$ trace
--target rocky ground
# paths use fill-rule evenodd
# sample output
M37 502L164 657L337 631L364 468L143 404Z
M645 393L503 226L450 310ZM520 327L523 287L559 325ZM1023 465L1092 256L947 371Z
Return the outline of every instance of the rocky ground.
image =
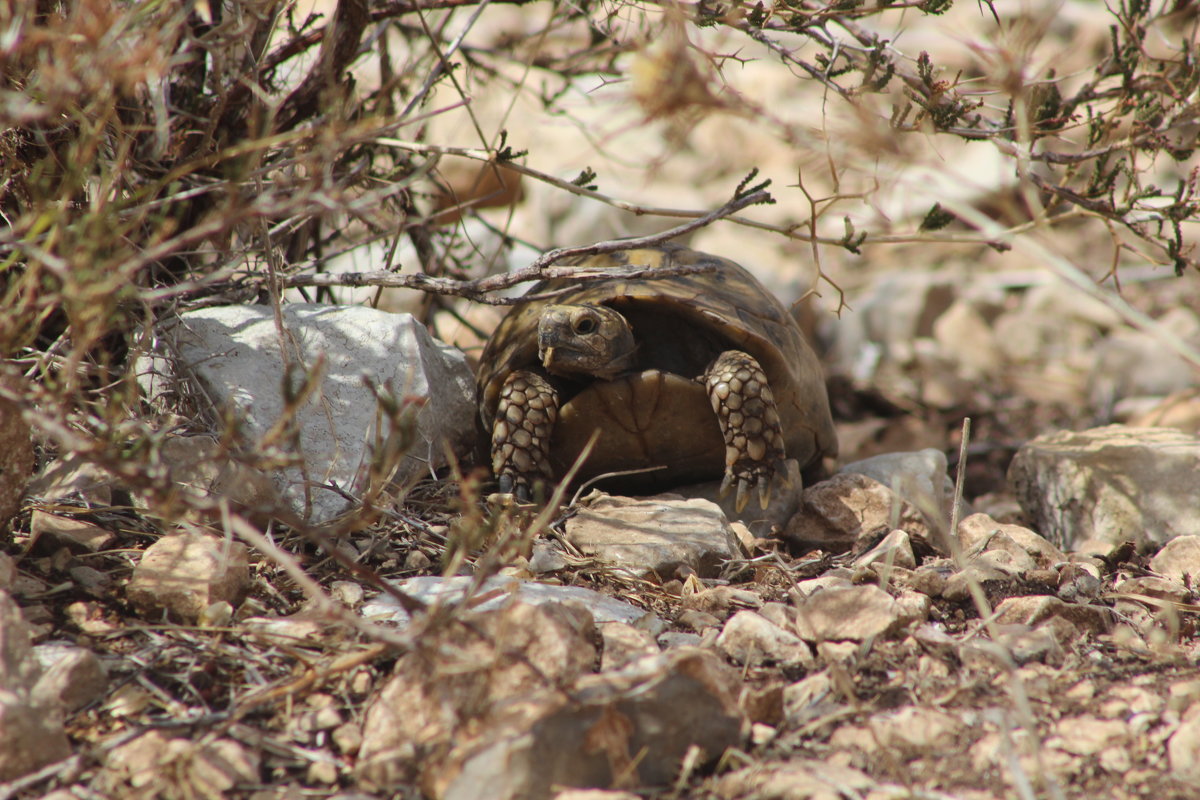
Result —
M499 311L462 303L424 325L385 311L255 307L195 308L131 350L143 399L135 415L153 430L128 456L153 467L150 482L32 435L14 408L0 407L0 516L10 518L0 568L0 797L529 798L624 800L631 798L1187 798L1200 796L1200 409L1195 353L1200 344L1200 280L1134 258L1094 220L1065 219L1022 250L967 236L869 246L859 252L768 237L748 226L714 225L691 234L691 245L740 260L789 303L821 353L841 443L840 471L824 482L776 493L769 509L737 515L706 486L638 499L595 494L542 511L499 499L469 457L476 440L471 360ZM718 207L750 167L763 167L782 198L761 219L786 226L809 211L796 192L795 141L780 142L774 122L822 109L819 93L797 97L759 61L746 62L738 79L760 90L762 116L714 115L688 132L633 124L642 113L603 87L581 87L571 122L485 94L471 107L478 125L539 143L528 163L567 180L592 163L611 197L665 206ZM1008 176L987 144L903 143L862 169L883 186L846 216L882 235L927 211L930 191L981 207L1013 206ZM571 244L661 229L676 220L626 213L526 180L523 200L484 220L524 242ZM527 263L532 248L493 237L474 219L461 229L482 262ZM1089 22L1091 3L1065 3L1059 20L1069 41L1106 43L1107 27ZM457 111L430 119L431 138L449 144L471 127ZM320 365L320 380L279 393L291 364ZM816 197L831 189L816 149L801 172ZM256 451L250 459L232 435L212 435L231 412ZM503 8L477 46L493 43L523 13ZM869 135L836 114L822 141ZM938 29L914 20L905 45L919 50ZM1093 292L1070 283L1061 263L1085 267ZM966 32L989 21L972 7L955 20ZM837 191L853 196L863 175L847 168ZM442 436L457 445L458 462L426 444ZM943 185L923 185L929 163L946 166ZM1086 47L1063 53L1049 36L1068 74ZM413 295L391 295L381 305L413 308Z
M1200 683L1195 576L1200 573L1198 397L1193 389L1147 399L1174 386L1153 383L1116 393L1119 423L1102 426L1104 409L1077 415L1076 432L1035 435L1046 420L1070 421L1054 403L1005 394L956 370L920 372L928 364L947 364L968 335L993 336L999 363L1012 364L1014 339L994 332L1048 323L1038 288L1024 289L986 326L960 322L979 309L943 296L932 324L901 339L895 318L879 366L901 383L871 385L828 363L845 456L841 473L737 518L694 491L639 500L593 495L550 515L480 497L476 481L422 480L370 523L322 540L319 528L253 519L255 505L290 502L297 513L336 521L338 505L284 491L204 437L169 437L157 451L184 486L230 500L181 521L163 513L165 498L128 490L118 477L66 458L45 463L21 506L2 566L3 770L6 796L205 796L660 797L1188 797L1200 790ZM199 366L193 380L207 391L256 391L247 377L220 378L235 367L261 376L273 366L251 362L255 327L240 317L232 343L211 310L200 310L168 351ZM1090 341L1091 364L1075 349L1061 359L1098 375L1097 363L1140 340L1093 305L1074 316L1055 305L1054 335L1020 345L1062 348L1064 341ZM470 406L456 418L448 397L472 392L464 359L416 332L408 363L425 361L430 384L409 380L408 391L441 398L438 425L474 430ZM386 336L369 325L409 323L328 316L300 321L334 364L366 359L357 349ZM331 368L325 409L356 432L375 398ZM346 464L308 462L339 486L367 486L349 441L320 445L300 416L302 452L341 452ZM28 431L10 415L6 432L10 505L36 468ZM172 378L169 353L142 372L149 396L176 403L189 383ZM833 351L878 334L851 324L833 327ZM959 408L973 408L966 463L959 459ZM1171 377L1174 367L1148 363L1160 349L1144 341L1146 373ZM905 392L970 392L955 405ZM929 304L936 281L914 279L914 296ZM952 477L961 473L967 497L956 513ZM268 422L282 412L251 401ZM895 352L920 353L915 362L889 360ZM1027 353L1029 364L1051 365L1044 353Z

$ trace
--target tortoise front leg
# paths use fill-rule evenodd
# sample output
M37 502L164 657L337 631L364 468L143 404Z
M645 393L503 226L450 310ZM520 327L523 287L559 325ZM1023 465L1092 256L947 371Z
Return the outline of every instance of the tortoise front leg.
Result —
M720 492L723 498L737 482L736 510L740 512L746 505L751 487L757 487L761 507L765 509L769 500L771 479L785 455L784 443L779 414L765 373L758 361L746 352L731 350L720 354L705 372L704 381L714 411L717 415L726 447L726 469Z
M552 432L558 417L559 403L558 393L542 375L526 370L520 370L509 375L502 386L493 425L491 450L493 472L498 481L501 493L515 492L519 500L528 501L537 481L551 482L554 476L549 459Z

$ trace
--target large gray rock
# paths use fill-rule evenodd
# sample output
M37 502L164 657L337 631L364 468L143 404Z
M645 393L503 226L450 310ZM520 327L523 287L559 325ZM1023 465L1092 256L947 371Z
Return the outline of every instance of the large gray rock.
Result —
M1033 528L1062 550L1071 549L1087 540L1115 544L1126 540L1160 545L1178 536L1200 534L1200 440L1174 429L1129 427L1114 425L1078 432L1063 431L1041 436L1025 444L1014 458L1008 473L1009 481Z
M332 482L352 494L362 488L376 441L385 439L391 431L378 429L382 418L375 398L363 383L367 375L379 386L389 383L395 396L423 403L416 415L415 443L400 465L396 480L415 478L445 464L447 447L460 452L475 436L475 395L473 375L461 352L433 340L415 318L364 307L293 304L280 307L282 331L277 327L273 309L266 306L229 306L193 310L159 329L158 355L139 367L139 381L150 398L172 405L181 391L204 412L209 401L218 409L234 408L250 443L265 435L282 418L287 404L283 389L286 364L299 368L291 377L294 386L324 357L321 388L296 411L297 453L304 465L280 470L274 478L293 509L317 522L327 521L346 508L344 495L321 486Z

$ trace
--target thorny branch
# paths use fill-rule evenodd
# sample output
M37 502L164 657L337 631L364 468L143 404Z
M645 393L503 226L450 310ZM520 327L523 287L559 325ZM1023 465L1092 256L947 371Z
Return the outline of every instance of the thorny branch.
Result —
M489 164L502 163L506 169L519 173L563 191L593 200L636 215L670 218L701 218L708 212L697 210L642 204L612 196L594 188L573 183L512 160L502 160L494 150L434 145L398 140L388 137L378 137L375 142L415 153L458 156ZM792 240L838 247L846 246L845 236L823 236L817 233L812 219L784 226L730 213L723 220L737 225L767 232ZM864 235L859 244L894 244L916 242L947 243L982 243L995 246L995 242L988 239L982 240L976 233L958 233L918 229L908 232ZM842 194L823 200L828 204L840 199L848 199L850 195ZM1015 226L1005 233L1018 233L1028 229L1027 225Z
M995 112L953 79L942 78L928 53L908 57L882 34L867 28L858 21L882 10L802 0L763 11L761 6L746 14L730 14L724 4L701 1L692 8L696 19L733 28L767 47L782 62L801 71L865 114L858 97L885 91L893 79L901 82L906 102L881 122L897 134L935 131L971 141L987 141L1007 156L1048 167L1065 166L1070 169L1058 180L1023 169L1020 175L1051 199L1117 223L1138 238L1160 249L1179 274L1186 268L1199 268L1179 221L1195 221L1200 209L1191 187L1193 178L1181 178L1174 192L1143 182L1149 170L1139 164L1139 155L1163 153L1180 162L1190 157L1196 145L1195 135L1186 133L1200 123L1200 112L1193 99L1200 84L1200 66L1195 45L1198 21L1185 22L1173 58L1150 57L1142 41L1151 29L1171 26L1172 4L1122 3L1113 11L1112 50L1096 68L1094 77L1069 96L1062 96L1055 73L1036 82L1016 73L1001 79L993 93L1008 100L1007 107ZM783 39L796 33L818 44L823 52L814 60L804 60ZM1082 128L1087 129L1087 142L1073 152L1062 147L1062 134ZM935 15L949 9L950 2L917 2L904 5ZM1131 120L1128 134L1117 138L1111 135L1125 117ZM1000 18L992 8L998 31L1018 23ZM1023 110L1030 112L1025 131L1018 125ZM868 231L865 242L887 242ZM1079 166L1094 165L1092 177ZM1161 201L1148 212L1147 200ZM846 79L857 75L856 85Z
M653 279L704 271L705 267L689 266L658 268L598 269L582 267L553 267L555 263L565 259L654 246L697 230L749 206L773 202L769 194L760 187L735 197L721 207L701 217L652 235L607 241L581 246L557 248L545 253L528 266L508 272L472 280L458 280L419 273L401 274L388 272L291 275L280 279L285 287L314 286L370 286L417 289L432 293L458 296L489 304L506 305L554 296L557 292L518 297L489 297L494 293L525 282L555 278L563 278L582 281L618 278L633 279Z

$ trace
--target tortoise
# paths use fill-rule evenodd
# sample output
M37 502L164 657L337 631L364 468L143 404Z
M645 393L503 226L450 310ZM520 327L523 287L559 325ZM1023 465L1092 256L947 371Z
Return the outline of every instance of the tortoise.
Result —
M564 260L563 264L592 268L701 266L712 270L649 280L618 278L584 282L550 278L529 288L529 296L562 290L551 299L515 304L490 337L481 357L477 378L482 422L491 435L492 467L501 489L527 501L538 483L559 479L572 467L596 430L599 435L576 479L583 480L615 472L650 470L633 475L634 487L655 490L722 477L721 496L737 486L736 507L741 512L753 488L765 508L774 476L785 457L797 459L805 482L823 475L825 458L836 457L837 443L820 363L791 314L758 280L735 262L674 244Z

